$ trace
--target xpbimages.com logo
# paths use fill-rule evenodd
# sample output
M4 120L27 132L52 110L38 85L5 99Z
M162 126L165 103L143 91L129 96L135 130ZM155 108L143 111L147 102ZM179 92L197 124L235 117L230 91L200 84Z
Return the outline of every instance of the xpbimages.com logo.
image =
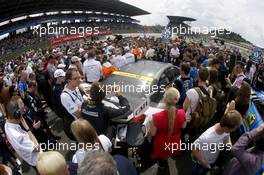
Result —
M218 151L220 151L227 150L227 151L231 150L232 146L232 144L230 143L225 144L223 143L184 143L180 141L180 143L165 143L164 146L164 150L167 151L171 152L172 154L180 150L180 151L184 151L186 150L190 151L194 149L202 150L205 151L209 151L209 152L214 154L215 153Z
M70 27L66 26L46 26L48 27L42 26L35 26L33 29L33 35L37 35L40 37L42 37L48 35L59 35L57 36L64 35L73 35L78 34L82 36L80 37L85 37L83 36L88 35L92 34L95 35L99 34L99 27L81 26L77 27L71 26Z

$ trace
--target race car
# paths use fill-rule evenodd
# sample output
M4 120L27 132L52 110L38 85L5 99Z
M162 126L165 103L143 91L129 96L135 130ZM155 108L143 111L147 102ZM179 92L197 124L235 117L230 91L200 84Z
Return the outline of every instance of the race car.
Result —
M128 100L134 115L137 116L144 113L145 110L150 106L156 107L162 99L164 91L167 87L172 85L179 75L179 68L169 63L165 63L154 61L143 60L137 62L126 65L122 67L118 70L112 73L112 75L102 82L106 89L110 87L115 87L120 88L121 91ZM110 91L107 94L106 98L110 99L113 95Z
M241 134L242 134L247 131L249 131L256 128L264 122L264 93L263 91L259 91L252 89L252 92L250 106L249 113L246 119L244 120L243 121L243 130L241 130ZM256 175L264 175L264 166L263 164L261 168Z

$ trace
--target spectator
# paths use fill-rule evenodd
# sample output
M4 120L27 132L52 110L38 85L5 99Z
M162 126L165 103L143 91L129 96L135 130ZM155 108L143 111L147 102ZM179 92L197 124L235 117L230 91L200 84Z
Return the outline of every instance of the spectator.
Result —
M88 59L84 62L83 67L84 76L85 76L87 82L89 83L93 83L93 82L101 80L103 75L102 67L100 63L100 62L95 60L95 52L92 50L88 52Z
M63 111L63 107L60 98L60 96L64 88L65 78L65 72L61 69L57 69L54 73L55 82L53 86L52 93L52 100L53 108L56 113L59 117L63 117L61 113Z
M18 155L30 165L32 166L36 166L38 156L40 155L41 151L39 144L35 137L32 133L26 122L22 116L23 112L22 110L23 108L23 103L21 99L15 96L14 96L7 105L7 112L8 118L5 125L5 132L8 140ZM20 123L23 127L23 129L21 128Z
M250 104L251 88L249 84L245 82L243 82L241 86L238 90L236 95L235 100L233 100L229 103L227 104L226 111L227 112L231 110L236 110L240 113L243 118L246 118L248 114L249 110ZM237 129L232 136L232 141L236 142L240 136L240 129Z
M214 165L220 153L220 149L219 145L222 145L221 148L225 149L231 149L232 144L231 141L230 137L230 133L239 127L242 121L242 118L239 112L235 110L232 110L225 114L222 118L220 122L207 129L194 143L192 149L192 153L194 157L195 165L192 174L195 175L206 175L206 174ZM212 146L209 144L215 144L213 150L211 150ZM207 149L203 149L203 145L207 145Z
M82 59L76 56L73 56L71 59L71 63L68 69L74 68L78 70L81 76L82 74L83 76L83 67L81 61L80 63L81 60Z
M180 53L178 48L178 44L177 43L173 43L173 46L170 51L170 58L171 58L170 62L176 65L179 65L180 63L179 57Z
M243 70L244 66L244 63L239 61L236 65L235 68L235 72L234 72L236 77L234 83L233 81L232 86L236 86L236 87L240 88L241 85L243 80L246 76L245 76L243 71L244 69ZM229 82L230 84L230 80L228 80Z
M49 76L49 78L53 78L54 73L56 69L56 65L55 67L56 63L56 59L54 55L50 55L48 58L48 62L47 69Z
M74 138L71 132L70 127L71 124L73 120L81 117L81 106L83 102L83 99L79 90L78 87L80 84L80 78L81 78L80 74L77 69L68 69L65 76L65 80L67 84L65 86L61 94L60 98L62 105L64 109L63 111L64 117L64 130L66 134L69 138L74 140Z
M17 88L20 93L20 94L22 97L23 99L24 95L24 94L27 90L27 82L26 84L28 77L28 76L26 72L24 71L22 71L20 79L18 84L18 88Z
M105 78L106 78L111 75L111 73L115 71L116 70L115 66L111 64L108 60L104 60L103 64L102 65L102 69L104 77Z
M91 152L87 153L84 159L81 163L78 169L78 175L87 175L88 172L89 174L90 175L119 175L116 163L110 154L108 153L97 151L89 151Z
M148 44L148 48L146 52L146 56L145 54L146 58L146 59L151 60L155 59L156 53L155 54L155 49L152 48L154 47L150 44Z
M199 95L195 89L193 88L186 92L186 97L183 106L183 108L186 112L186 121L189 122L192 120L191 113L194 112L198 104L199 99ZM201 89L205 89L203 90L207 91L206 82L207 81L209 76L209 72L207 68L200 68L199 72L198 73L198 87ZM202 90L202 94L205 96L204 92Z
M190 89L193 88L194 84L194 83L193 79L189 76L190 68L188 64L184 63L181 66L180 73L180 77L177 78L175 82L175 87L179 90L180 94L180 98L178 104L179 107L182 107L184 101L186 96L186 92Z
M127 61L125 57L123 55L122 57L122 52L120 48L117 48L115 51L115 56L110 60L113 65L118 69L127 64Z
M65 160L63 156L59 152L53 151L43 152L38 158L37 163L37 168L39 175L67 175L69 174L67 165Z
M229 163L226 168L223 174L228 175L255 175L264 163L264 123L257 128L243 134L239 139L234 145L231 150L231 152L234 157ZM251 142L253 142L254 140L254 144L253 147L248 148Z
M124 57L126 58L126 62L127 64L132 63L136 62L135 61L135 55L130 52L130 48L128 47L124 49L125 52Z
M175 106L179 100L180 94L177 89L171 87L171 88L167 89L164 95L164 102L166 106L165 110L161 112L154 114L152 120L149 132L149 136L153 136L153 150L151 156L152 159L158 160L159 168L164 169L167 165L167 160L170 156L175 155L179 155L180 150L173 150L176 152L172 152L169 150L165 150L163 145L173 143L180 144L180 142L181 128L185 128L186 125L185 114L184 110L176 109Z
M78 150L73 156L72 161L73 163L77 163L79 164L84 159L85 155L88 151L95 150L102 150L106 152L110 152L111 150L112 143L111 142L105 135L100 135L98 136L95 130L91 124L86 120L82 119L79 119L72 122L71 127L72 132L79 144L84 146Z
M195 83L197 80L198 71L197 68L197 64L196 60L192 60L190 64L190 73L189 71L190 76L194 81Z
M3 175L13 175L11 168L3 164L0 164L0 174Z
M251 61L249 59L246 66L245 74L246 78L250 80L250 85L252 83L254 76L256 70L254 68Z

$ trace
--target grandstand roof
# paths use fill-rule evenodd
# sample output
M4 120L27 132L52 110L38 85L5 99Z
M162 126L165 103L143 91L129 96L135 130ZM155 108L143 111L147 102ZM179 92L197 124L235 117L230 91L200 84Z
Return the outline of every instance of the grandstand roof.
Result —
M170 23L181 23L185 21L196 21L196 19L187 17L179 16L167 16L170 21Z
M129 16L133 16L149 14L149 12L147 12L134 6L128 4L117 0L2 0L0 7L0 22L3 21L22 16L27 15L47 12L60 11L88 11L103 12L112 13Z

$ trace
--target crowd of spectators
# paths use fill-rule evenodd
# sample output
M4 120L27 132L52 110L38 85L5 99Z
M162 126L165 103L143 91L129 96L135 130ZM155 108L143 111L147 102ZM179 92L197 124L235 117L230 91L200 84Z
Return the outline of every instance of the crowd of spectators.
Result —
M129 37L95 42L71 43L46 49L30 50L18 57L1 64L0 86L1 120L1 155L8 160L3 161L4 165L17 155L42 175L93 174L137 174L135 167L126 157L119 155L111 155L112 140L113 136L110 130L109 121L130 112L129 102L121 92L115 92L121 108L117 109L105 106L102 101L105 97L105 92L101 91L100 83L114 72L127 64L144 60L150 60L174 64L180 68L180 77L176 77L172 87L168 88L164 95L164 110L153 115L150 128L147 135L151 145L149 149L153 149L150 157L157 162L161 172L168 168L167 159L173 155L180 156L181 151L177 150L172 153L164 150L164 143L177 143L184 142L199 145L212 143L229 145L233 149L223 153L217 150L213 153L209 150L205 150L198 147L192 147L192 152L194 164L192 174L205 174L217 166L220 172L224 171L231 175L239 174L252 175L256 173L264 162L263 146L264 138L264 124L241 136L239 129L242 121L248 113L249 109L250 92L251 84L263 90L264 64L256 65L241 56L238 51L227 48L222 49L207 47L200 43L189 41L182 37L171 40L167 45L159 38L153 38ZM72 159L67 162L59 152L42 150L39 144L48 142L57 143L61 137L53 134L47 121L47 107L51 108L63 122L64 131L67 136L74 143L92 144L91 149L83 147L77 150ZM89 97L85 98L79 88L81 81L91 84ZM5 44L11 42L8 47L18 47L22 41L17 42L6 40ZM7 174L10 170L2 164L0 169ZM252 140L256 140L250 150L246 150ZM231 157L229 163L223 156ZM4 155L5 151L11 155ZM19 35L17 40L22 39Z

